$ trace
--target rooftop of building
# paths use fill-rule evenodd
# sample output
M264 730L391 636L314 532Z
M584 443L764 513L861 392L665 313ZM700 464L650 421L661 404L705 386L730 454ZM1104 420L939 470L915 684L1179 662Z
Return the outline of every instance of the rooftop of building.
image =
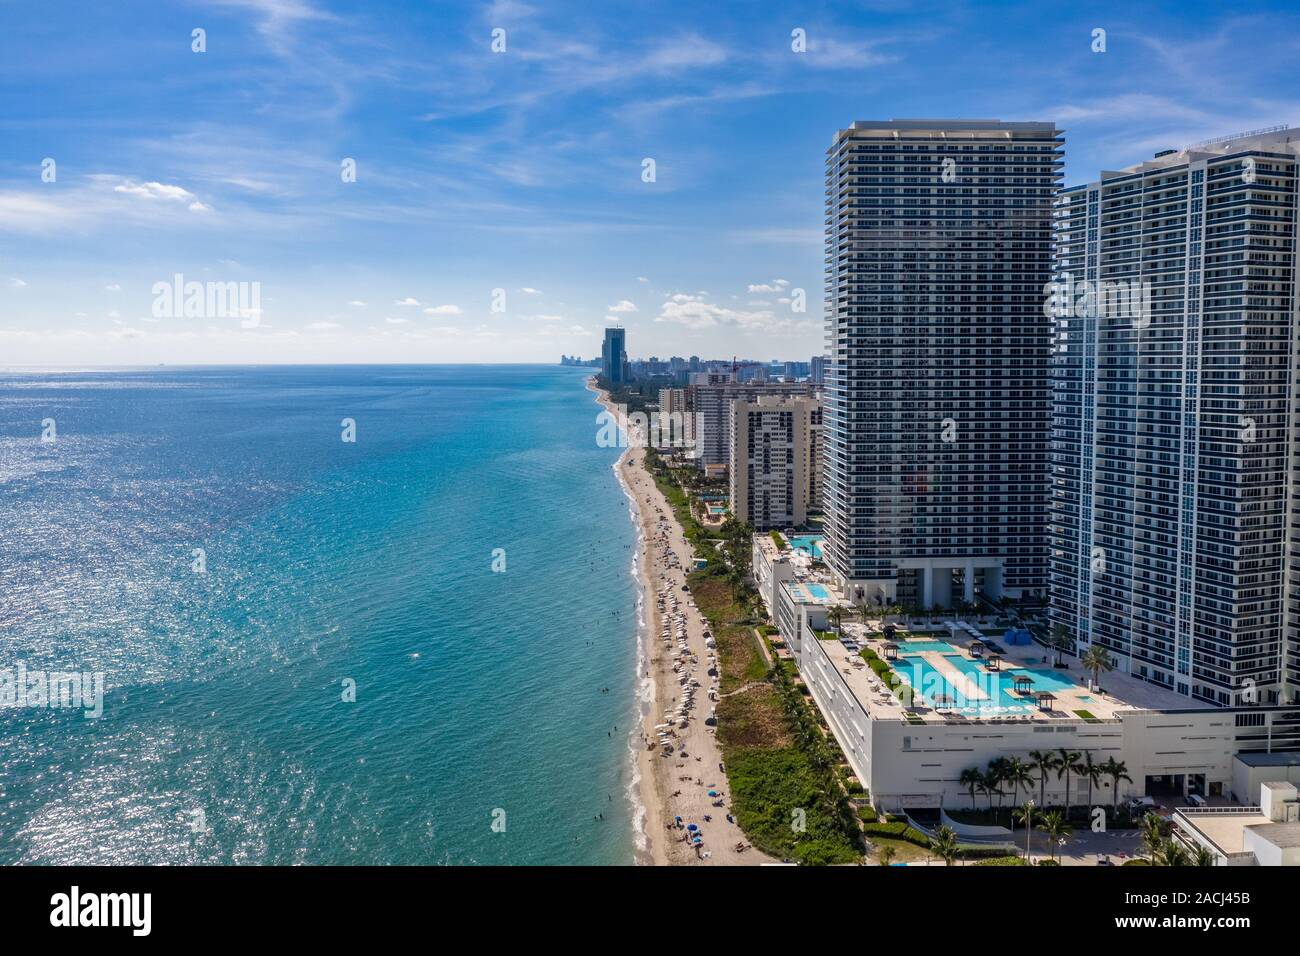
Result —
M942 707L927 697L925 685L906 709L895 691L873 673L862 657L837 641L823 642L823 648L865 710L874 719L894 719L927 724L1100 722L1116 720L1124 712L1204 709L1190 707L1188 698L1117 671L1101 676L1102 691L1088 689L1089 677L1074 658L1064 657L1067 668L1053 668L1050 651L1037 644L1011 645L1004 637L1009 628L990 618L979 618L968 621L978 634L959 629L954 636L938 619L898 630L893 641L886 641L879 621L849 622L842 628L850 636L883 659L890 653L922 660L901 665L910 682L923 672L922 680L941 674L945 693L954 698ZM998 670L987 671L991 642L997 648ZM1030 687L1016 690L1016 677L1029 678ZM978 639L983 644L974 655L971 647ZM897 651L886 652L888 642L897 645ZM1040 691L1050 696L1040 701Z
M1235 758L1247 766L1255 767L1300 766L1300 752L1276 752L1272 753L1238 753Z
M1292 827L1300 832L1300 824L1276 824L1257 807L1238 808L1215 808L1199 810L1188 808L1179 808L1174 815L1175 822L1192 830L1225 855L1244 853L1244 835L1248 828Z
M1100 182L1107 182L1141 175L1155 171L1177 168L1199 160L1253 152L1268 153L1296 153L1300 148L1300 128L1278 126L1233 134L1205 142L1159 151L1150 159L1117 169L1101 171ZM1080 184L1065 190L1072 191L1085 189L1091 184Z
M1008 131L1015 130L1040 132L1057 130L1056 124L1052 122L1034 122L1004 121L996 119L962 118L898 118L887 120L855 120L848 129L853 130L961 131Z
M794 580L780 583L780 587L789 592L796 604L826 607L836 606L842 604L842 597L831 587L829 583L810 580Z

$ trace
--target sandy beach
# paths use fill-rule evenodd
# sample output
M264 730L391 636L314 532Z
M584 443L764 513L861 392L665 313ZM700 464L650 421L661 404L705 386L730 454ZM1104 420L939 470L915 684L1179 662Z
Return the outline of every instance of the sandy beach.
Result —
M641 658L638 662L638 686L649 680L650 690L642 696L639 736L632 740L639 772L640 799L645 811L645 850L638 852L637 863L659 865L756 865L772 859L749 845L739 827L730 819L730 793L714 728L705 722L715 706L716 679L709 675L715 651L707 645L707 624L684 588L692 551L667 502L644 467L645 450L632 439L615 467L633 504L640 525L638 563L645 624L641 634ZM619 412L592 380L588 382L601 405L622 422ZM694 823L703 842L699 848L692 844L686 826ZM672 754L666 754L661 739L671 743ZM685 727L676 717L685 713Z

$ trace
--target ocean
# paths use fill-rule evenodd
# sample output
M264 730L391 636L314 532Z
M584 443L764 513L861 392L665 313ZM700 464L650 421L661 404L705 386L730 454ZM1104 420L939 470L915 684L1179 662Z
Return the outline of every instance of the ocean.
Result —
M87 708L32 706L0 708L0 864L618 864L633 862L636 815L629 737L636 719L636 585L631 573L636 535L614 468L619 449L597 446L597 407L583 369L537 366L299 366L0 371L0 672L65 671L104 675L102 717L86 718Z

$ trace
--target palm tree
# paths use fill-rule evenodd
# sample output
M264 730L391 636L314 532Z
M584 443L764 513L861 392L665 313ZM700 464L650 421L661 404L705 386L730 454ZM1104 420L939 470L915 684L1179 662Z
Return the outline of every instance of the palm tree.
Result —
M972 809L974 811L976 791L983 786L983 775L977 768L968 768L960 772L959 780L959 784L968 789L971 799Z
M982 775L982 792L988 796L990 813L993 811L993 797L995 793L999 796L999 807L1001 800L1001 778L998 772L991 769Z
M1055 652L1055 666L1060 667L1062 662L1061 657L1062 651L1070 647L1072 642L1069 629L1063 622L1056 622L1053 627L1047 643Z
M988 765L988 773L986 777L986 783L991 781L993 787L998 796L998 806L1001 807L1001 799L1004 794L1001 785L1007 779L1006 775L1009 764L1008 759L999 757L990 761Z
M1021 761L1018 757L1013 757L1007 763L1005 770L1005 779L1011 786L1011 794L1013 798L1017 796L1021 788L1030 793L1034 782L1030 764Z
M895 846L883 846L878 849L878 861L880 866L889 866L897 852Z
M1185 847L1175 839L1166 839L1161 842L1156 850L1152 855L1152 865L1176 867L1192 865L1193 859Z
M1203 846L1198 845L1193 853L1191 865L1199 867L1215 866L1215 854L1207 848Z
M1127 773L1126 763L1122 761L1116 761L1113 756L1100 766L1100 772L1104 775L1109 776L1113 782L1113 799L1112 810L1117 813L1119 797L1119 784L1121 780L1133 782L1131 777Z
M1109 672L1115 668L1115 663L1106 648L1097 644L1092 644L1079 660L1082 666L1093 674L1093 683L1099 687L1100 673Z
M1143 818L1140 830L1140 839L1143 852L1154 863L1166 840L1166 830L1163 822L1157 814L1149 813Z
M1094 786L1098 784L1102 775L1102 766L1094 762L1090 751L1085 751L1083 755L1083 761L1081 772L1088 782L1088 807L1090 812L1092 807L1092 796Z
M1031 766L1038 771L1039 776L1040 796L1039 806L1046 807L1045 792L1045 786L1047 774L1055 770L1059 763L1059 759L1053 751L1047 751L1033 750L1028 753L1032 762Z
M1031 863L1030 850L1030 837L1033 826L1033 814L1035 806L1031 799L1018 808L1013 811L1013 817L1015 821L1024 825L1026 832L1026 861Z
M1084 768L1080 763L1081 753L1060 748L1058 752L1059 758L1056 769L1058 780L1063 776L1065 781L1065 811L1068 817L1071 807L1070 777L1072 773L1082 773Z
M827 612L827 619L831 626L838 636L840 635L840 628L843 615L843 609L837 606L832 606Z
M1060 810L1054 810L1043 814L1039 827L1047 836L1049 841L1049 850L1052 859L1055 859L1055 853L1060 841L1066 837L1072 832L1072 828Z
M951 866L958 851L958 839L956 833L946 825L942 825L936 830L935 835L930 841L930 847L933 852L945 861L945 866Z

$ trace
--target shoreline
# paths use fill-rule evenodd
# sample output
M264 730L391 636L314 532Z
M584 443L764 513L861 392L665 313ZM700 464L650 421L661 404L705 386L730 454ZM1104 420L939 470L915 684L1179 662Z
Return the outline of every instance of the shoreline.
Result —
M673 671L678 659L658 647L664 625L658 605L661 593L677 600L689 652L699 664L697 678L702 688L708 684L704 663L711 652L705 642L707 623L683 590L691 549L670 507L644 467L645 450L631 440L613 467L628 500L638 534L633 564L639 591L636 698L640 733L628 739L633 755L633 781L640 799L633 818L642 825L633 834L639 844L633 858L641 865L757 865L771 859L749 845L739 827L729 819L730 792L714 730L703 721L715 703L704 697L697 701L687 726L673 731L678 751L673 757L662 756L655 742L661 717L672 710L686 678ZM705 841L703 853L696 853L685 840L685 833L670 823L677 816L700 827ZM591 377L585 383L603 409L624 425L617 409ZM719 793L720 799L708 797L709 789Z

